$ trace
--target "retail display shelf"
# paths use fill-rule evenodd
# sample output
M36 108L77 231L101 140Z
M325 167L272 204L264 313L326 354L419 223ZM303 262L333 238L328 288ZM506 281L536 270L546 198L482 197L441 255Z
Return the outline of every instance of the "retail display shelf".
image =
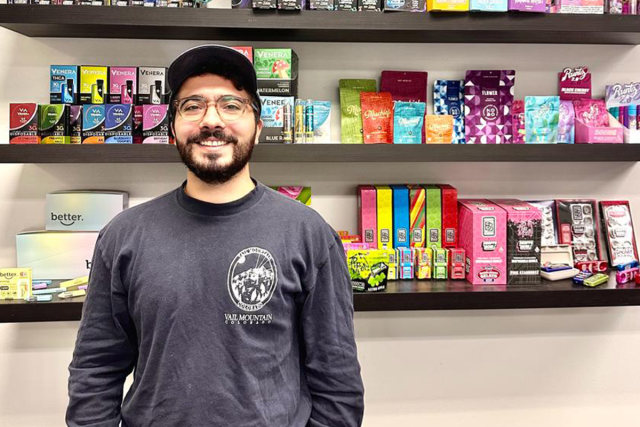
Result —
M595 288L589 288L573 284L571 280L553 282L545 281L540 285L518 286L474 286L465 281L425 281L413 280L390 282L387 291L374 293L354 293L354 309L359 312L370 311L442 310L550 308L579 307L630 306L640 305L640 288L634 284L616 285L613 275L608 284ZM71 321L80 319L84 297L67 300L55 299L50 303L33 303L10 301L0 301L0 323L38 322L51 321Z
M36 5L1 5L0 10L0 26L31 37L115 38L138 39L164 39L311 42L500 43L622 44L635 45L640 44L640 26L636 15L581 15L514 13L394 13L310 11L287 12L283 11L256 11L249 9L219 10L212 9L68 6L56 7L44 7Z
M403 145L383 144L379 145L325 144L260 144L255 147L252 162L346 162L350 163L359 162L635 162L640 161L640 144L611 144L529 145L525 144L487 145ZM0 144L0 163L176 163L181 161L175 146L167 145L142 144L130 145L54 145L30 144L20 145Z

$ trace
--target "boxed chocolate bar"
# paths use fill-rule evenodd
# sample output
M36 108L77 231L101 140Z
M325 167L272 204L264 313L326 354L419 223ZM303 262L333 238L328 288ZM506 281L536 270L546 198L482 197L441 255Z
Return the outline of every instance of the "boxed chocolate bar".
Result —
M10 117L9 122L9 144L40 144L40 139L38 129L38 105L35 103L11 103L9 106Z
M601 201L600 205L607 245L607 249L611 266L623 266L639 260L632 218L628 201Z
M464 102L464 81L460 80L436 80L434 84L434 113L437 115L449 115L453 116L454 124L452 144L465 144L464 116L463 112Z
M556 200L559 243L572 245L574 262L603 260L603 256L600 245L600 221L597 206L595 200L584 199L586 200Z
M297 97L298 93L298 57L292 49L268 49L258 48L254 50L254 65L258 82L258 91L261 96L290 96Z

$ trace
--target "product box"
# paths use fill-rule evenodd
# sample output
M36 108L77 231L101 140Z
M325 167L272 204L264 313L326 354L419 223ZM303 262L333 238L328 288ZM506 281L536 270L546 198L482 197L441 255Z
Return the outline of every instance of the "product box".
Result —
M312 10L334 10L335 8L335 4L334 0L309 0L309 9Z
M46 194L46 231L99 231L118 214L128 208L128 201L129 197L127 192L113 191L89 191L79 190L75 191L62 191Z
M358 216L359 232L362 239L363 243L369 244L372 248L377 248L378 239L377 236L377 211L376 188L369 185L358 186Z
M410 248L410 225L409 202L409 189L403 185L391 185L393 192L393 248Z
M167 68L161 67L138 67L138 76L137 103L140 105L151 104L156 105L167 104L169 97L169 90L167 78Z
M611 266L622 266L639 261L632 218L628 201L601 201L600 205L602 217L607 244L607 249Z
M627 83L623 84L617 83L613 85L607 85L605 89L606 95L605 97L607 109L619 109L627 112L631 108L636 107L636 129L633 129L633 123L623 125L624 143L640 143L640 129L637 118L640 114L637 114L640 106L640 83ZM625 123L625 117L621 116L618 122Z
M507 212L507 259L508 285L529 285L540 284L540 260L542 229L542 214L537 208L523 201L512 199L499 199L491 201Z
M82 144L82 125L83 105L72 105L68 108L70 109L69 116L69 128L70 144Z
M498 12L506 12L508 9L508 0L470 0L470 11L475 11Z
M424 12L426 9L426 0L384 0L384 10L387 11L410 12Z
M33 280L66 280L88 275L90 270L95 246L99 232L42 231L34 231L16 234L16 242L17 264L19 268L31 268Z
M251 0L232 0L232 8L235 9L251 9L253 5Z
M105 110L105 143L112 144L133 144L133 104L107 104Z
M32 272L30 268L0 268L0 300L22 300L32 296Z
M293 200L295 200L307 206L311 205L311 187L295 186L280 186L278 187L270 187L275 191Z
M593 126L586 123L583 120L577 113L576 115L575 128L575 143L580 144L601 143L605 143L609 144L614 143L624 143L624 128L614 117L609 114L609 126Z
M526 141L526 127L525 108L525 104L523 100L514 100L512 107L512 123L513 135L512 144L524 144Z
M544 143L557 143L558 139L560 104L560 98L556 96L527 96L525 99L525 122L526 136L525 140L527 144Z
M252 3L253 9L276 9L277 7L277 1L275 0L252 0Z
M435 185L425 185L426 195L426 247L442 247L442 216L441 193L441 189Z
M304 0L277 0L277 8L283 10L301 10L305 9L305 5L306 1Z
M253 47L249 46L242 46L238 47L236 46L232 46L231 48L241 53L253 64Z
M141 144L143 141L143 120L144 106L140 105L135 105L133 111L133 144Z
M82 144L104 144L105 124L105 117L106 113L104 105L86 105L83 107L82 122Z
M427 0L427 11L437 11L460 12L464 12L469 11L469 0Z
M574 261L570 245L560 244L561 245L547 246L543 246L541 252L541 266L557 264L569 266L572 268L548 272L543 270L540 274L543 279L554 281L568 279L574 277L581 271L574 267Z
M108 76L108 67L102 66L80 66L80 80L79 103L82 104L104 104L106 99Z
M38 105L35 103L10 103L9 108L10 115L9 122L9 144L36 144L40 143L40 138L38 132Z
M515 70L471 70L466 72L465 83L465 102L464 107L466 144L495 144L512 143L512 117L511 110L514 98Z
M506 255L506 212L502 209L486 200L480 199L459 199L459 247L465 250L466 258L466 280L475 285L482 285L486 284L503 285L507 284Z
M465 253L464 249L456 248L448 249L449 277L450 279L457 280L461 280L465 279Z
M452 144L465 144L464 116L463 112L464 104L464 81L460 80L436 80L434 84L434 114L439 115L448 115L453 116L454 125Z
M445 248L438 248L434 246L432 248L433 253L432 274L432 279L445 280L448 278L448 250Z
M254 65L258 82L258 91L261 96L290 96L297 97L298 93L298 57L292 49L270 49L256 48L254 51Z
M388 186L376 186L376 194L377 212L376 216L377 220L377 245L378 249L392 249L393 245L393 190Z
M386 250L349 250L347 253L347 263L350 275L352 287L354 291L362 291L369 292L385 290L387 285L389 270L389 256Z
M375 92L377 85L376 80L356 79L341 79L339 84L341 115L341 139L343 144L364 144L363 133L363 126L360 99L360 92Z
M397 250L390 248L382 250L387 254L389 270L388 273L388 280L398 280L399 274L398 255Z
M431 248L413 248L414 258L415 279L431 279L432 275L432 261L433 253Z
M415 248L425 248L426 209L426 193L425 189L417 185L410 185L409 189L410 227L411 232L410 237L410 247Z
M147 104L143 106L143 143L164 144L170 144L169 133L168 105L151 105Z
M572 246L574 262L604 260L600 245L600 221L597 206L595 200L583 199L585 200L556 200L556 204L558 225L558 235L560 244L568 244Z
M285 142L284 134L285 128L285 122L287 122L287 128L290 134L293 126L294 114L294 97L262 96L260 98L262 104L261 117L263 121L263 128L259 138L259 142L268 143L270 142L281 143Z
M557 0L557 13L582 14L604 14L604 0Z
M541 242L542 246L552 246L558 244L558 237L556 215L555 201L551 200L547 200L545 201L528 201L527 203L537 208L541 213Z
M450 185L446 184L439 184L438 186L441 192L442 229L442 247L449 248L456 248L458 245L458 196L457 189Z
M62 65L50 65L50 104L57 104L61 103L68 104L74 104L78 102L78 94L79 70L78 66Z
M383 10L383 1L381 0L358 0L358 10L361 11L372 11L379 12Z
M571 100L584 98L589 99L592 97L591 92L592 88L591 79L591 74L587 67L578 67L574 68L568 67L559 73L559 95L561 100Z
M65 104L45 104L39 106L39 133L41 140L41 144L70 144L69 119L69 106Z
M342 11L357 11L358 9L358 0L335 0L335 10Z
M414 266L413 253L411 248L407 247L401 247L397 249L398 265L398 280L409 280L414 278Z
M135 102L137 91L137 77L138 71L136 67L109 67L109 89L108 102L114 104L134 104Z
M509 0L508 11L531 12L536 12L545 13L546 9L546 0Z

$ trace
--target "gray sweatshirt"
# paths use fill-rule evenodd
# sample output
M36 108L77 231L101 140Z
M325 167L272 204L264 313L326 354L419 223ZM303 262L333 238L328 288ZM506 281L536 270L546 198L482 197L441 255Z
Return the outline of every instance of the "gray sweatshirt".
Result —
M340 238L315 211L258 183L254 190L241 199L227 204L210 204L187 196L183 187L120 214L100 232L94 255L88 292L70 370L67 424L71 427L187 427L360 427L363 415L363 388L354 337L352 296L348 271ZM123 401L123 382L133 370L135 382Z

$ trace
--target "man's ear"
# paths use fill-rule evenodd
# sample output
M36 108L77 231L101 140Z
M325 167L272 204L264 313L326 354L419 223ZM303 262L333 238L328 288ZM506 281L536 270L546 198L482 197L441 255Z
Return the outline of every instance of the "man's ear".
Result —
M175 139L175 132L174 125L174 121L171 121L170 124L170 136Z
M264 120L260 119L257 124L256 127L256 134L254 143L257 144L259 143L259 139L261 132L263 128L263 121Z

